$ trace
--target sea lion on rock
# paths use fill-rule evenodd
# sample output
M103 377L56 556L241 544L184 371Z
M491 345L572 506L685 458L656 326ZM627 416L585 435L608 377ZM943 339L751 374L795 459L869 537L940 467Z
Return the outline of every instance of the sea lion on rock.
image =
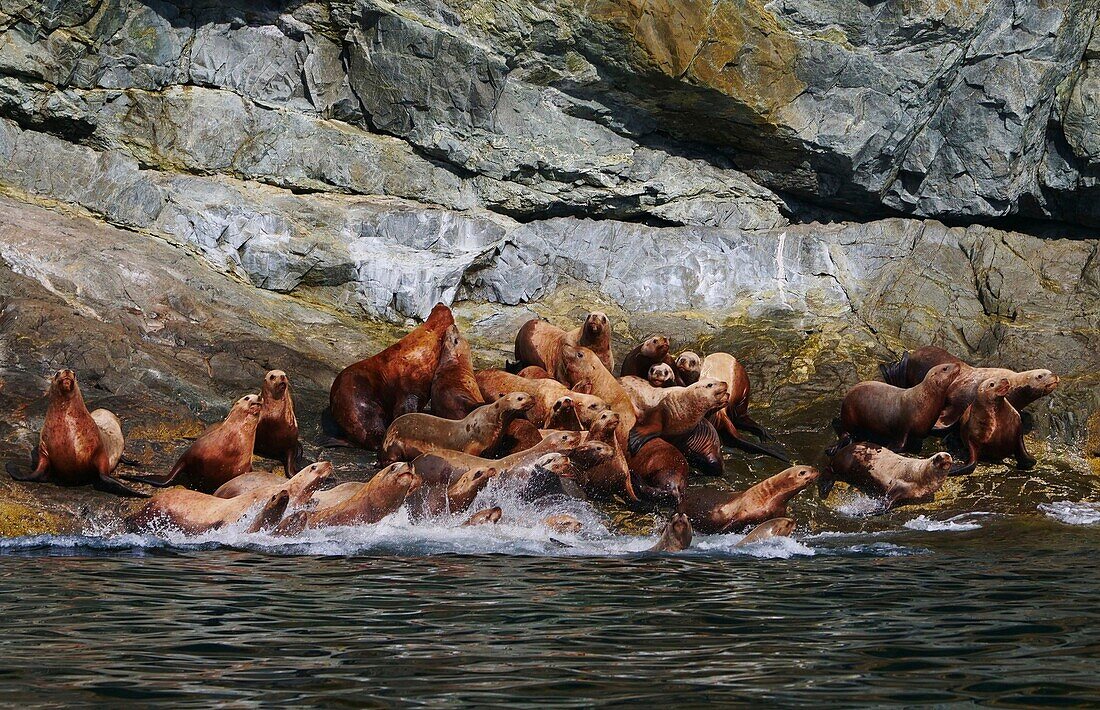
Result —
M673 367L677 380L677 384L683 386L687 386L694 383L700 378L703 360L698 354L692 351L683 351L677 357L673 363Z
M1040 398L1049 394L1056 389L1060 381L1058 376L1046 369L1040 369L1018 372L1002 368L973 368L969 366L962 366L960 373L948 389L943 409L933 429L940 430L949 429L958 423L964 412L977 398L979 386L991 378L1008 380L1010 385L1007 402L1018 411Z
M649 384L654 387L661 388L670 387L676 385L676 376L672 367L668 364L663 362L654 365L650 367L646 378Z
M576 387L582 383L588 383L592 389L591 393L605 402L609 408L619 415L620 421L617 433L621 445L626 445L629 432L634 427L636 420L634 406L620 383L588 348L563 345L560 377L571 386Z
M604 498L618 496L628 501L638 501L639 497L634 489L627 457L617 435L620 419L618 413L608 410L601 413L589 430L587 438L588 442L601 442L611 447L611 456L609 460L581 471L576 475L577 484L581 486L587 495L597 498Z
M684 455L674 446L663 439L655 438L642 445L636 454L628 457L628 463L631 474L632 488L641 500L659 504L665 503L675 505L681 501L686 490L689 471L689 465Z
M333 505L309 511L300 511L285 518L273 531L278 535L294 535L303 530L331 526L363 525L376 523L400 508L408 494L416 491L421 482L421 477L414 472L409 464L399 463L379 471L356 493Z
M691 523L687 515L680 513L675 513L667 523L663 529L660 537L655 545L649 548L648 552L678 552L690 547L693 535Z
M448 307L440 303L435 306L427 320L394 344L373 356L348 366L335 378L330 393L330 415L348 441L357 446L376 449L381 445L388 425L399 416L420 410L429 400L432 381L438 367L442 340L448 328L454 324L453 315Z
M743 492L710 487L689 488L678 508L679 512L687 514L696 530L705 534L735 532L770 519L784 516L790 499L815 482L820 474L815 468L804 466L793 466L755 485Z
M608 408L607 404L596 396L571 389L553 379L528 379L499 370L487 370L476 373L476 382L485 400L490 402L512 392L523 392L534 398L534 404L525 416L540 428L558 428L576 430L588 427L598 414Z
M668 362L669 341L668 337L663 335L652 335L630 351L623 360L620 372L620 377L627 376L632 376L644 379L648 376L649 370L653 365Z
M940 452L928 458L918 459L904 457L878 445L865 443L849 443L832 454L830 464L818 481L821 498L826 498L835 480L844 481L873 496L885 498L888 509L896 506L928 499L941 488L953 465L951 454Z
M671 437L667 440L681 451L685 456L689 464L705 475L718 476L724 474L724 467L721 438L717 431L707 418L703 418L695 428L687 434Z
M543 320L533 319L522 325L515 340L515 354L520 364L541 367L552 377L557 376L560 370L563 346L584 347L592 351L609 372L613 369L614 363L610 347L610 326L606 315L600 312L591 312L581 326L571 331L567 332Z
M929 434L941 411L947 391L960 369L959 363L948 363L932 368L920 384L910 389L901 389L881 382L867 381L859 383L849 390L842 403L838 435L849 435L854 440L869 440L897 451L906 450L919 451L922 439Z
M299 463L302 451L299 441L299 429L287 374L280 370L272 370L265 374L261 390L261 410L255 436L254 454L276 460L283 464L287 477L300 470Z
M962 360L941 348L933 346L925 346L912 351L904 353L899 361L887 364L881 364L879 368L885 382L900 388L914 387L922 381L930 370L939 365L951 363L966 365Z
M738 445L742 441L738 435L738 428L751 432L766 442L770 437L766 430L749 415L748 410L751 391L751 385L745 368L737 358L727 353L714 353L704 358L701 365L699 378L715 378L726 383L729 391L729 401L726 407L712 416L712 422L717 430L730 440L731 445Z
M760 542L777 537L789 537L796 525L793 519L785 517L780 517L769 520L755 527L733 546L741 547Z
M435 416L447 419L457 420L462 419L485 402L475 380L470 347L467 341L460 333L456 325L451 324L445 331L442 340L438 366L432 381L430 392L431 411Z
M461 420L452 420L421 413L412 413L396 418L387 430L382 449L383 464L401 460L410 461L420 455L440 448L474 455L478 455L498 444L509 423L534 405L534 398L524 393L517 391L479 408Z
M212 426L189 446L166 476L127 476L127 478L161 487L175 483L204 493L213 493L221 486L236 477L251 471L255 435L262 408L260 397L254 394L241 397L233 406L224 421Z
M974 402L964 413L960 422L960 435L968 453L967 462L962 468L952 473L961 474L973 471L978 461L999 462L1008 457L1015 457L1018 468L1027 470L1035 466L1036 460L1027 450L1023 435L1022 421L1018 412L1006 398L1012 390L1012 382L1006 377L994 377L981 382Z
M285 496L281 505L284 512L288 504L301 505L309 501L314 492L331 475L332 467L328 462L319 462L305 468L290 479L283 479L282 485L257 487L235 497L221 498L192 490L177 488L158 492L139 510L126 519L127 529L133 531L155 531L160 524L166 524L187 534L197 534L236 523L264 500L276 508ZM272 510L260 514L250 530L254 532L271 527L280 521L282 512L273 520L269 520Z
M707 414L725 406L728 401L728 389L726 383L708 378L701 378L698 382L687 387L667 388L667 393L656 406L647 412L639 419L629 435L630 452L634 453L648 440L658 437L664 438L679 437L693 432Z
M502 516L502 509L499 507L494 507L477 512L470 517L461 525L465 527L482 525L487 524L495 524L499 522Z
M70 369L61 369L52 377L48 395L49 401L38 445L32 453L32 469L28 472L22 472L12 466L8 469L13 479L24 481L49 482L66 486L91 484L100 490L132 497L148 497L145 493L132 489L111 475L117 467L124 449L124 439L118 418L108 410L98 409L89 413L84 401L74 372Z
M669 394L673 387L659 387L644 379L632 376L619 377L619 383L630 399L634 407L636 415L639 419L658 405L663 398Z

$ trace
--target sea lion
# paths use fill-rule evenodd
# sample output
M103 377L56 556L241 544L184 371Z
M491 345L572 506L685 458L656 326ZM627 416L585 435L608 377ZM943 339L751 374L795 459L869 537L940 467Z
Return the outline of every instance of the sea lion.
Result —
M707 475L721 475L723 468L720 436L708 419L715 413L711 412L703 417L692 430L685 434L664 435L666 439L685 454L689 463ZM700 380L687 388L673 385L668 387L660 388L636 377L628 376L620 378L620 382L631 398L640 421L633 432L638 432L640 427L645 426L649 415L660 406L666 397L671 396L682 398L687 396L686 390L700 387ZM666 408L683 410L682 401L677 400L667 404Z
M669 438L682 436L693 432L707 414L720 408L725 407L728 401L728 389L725 382L707 378L701 378L696 383L687 387L679 387L667 388L667 393L656 406L648 411L639 419L629 435L630 452L634 453L647 441L655 437Z
M644 379L648 376L649 368L658 363L664 363L668 360L669 340L667 336L661 335L652 335L630 351L623 360L621 365L620 376L634 376Z
M624 376L619 378L619 383L630 399L637 417L641 418L652 409L656 407L665 396L669 394L673 387L658 387L647 380L633 376Z
M303 530L331 526L363 525L376 523L400 508L408 494L414 492L419 487L421 480L408 463L400 463L381 470L353 495L333 505L309 511L300 511L285 518L274 530L275 535L294 535Z
M332 467L329 462L320 462L306 467L289 479L284 479L281 485L257 487L233 498L221 498L192 490L177 488L158 492L139 510L126 519L127 529L133 531L154 531L163 523L188 534L197 534L236 523L263 501L276 505L284 495L283 511L289 505L301 505L309 501L316 489L331 475ZM261 515L249 531L255 532L274 525L280 519L268 520L270 510Z
M909 389L901 389L881 382L867 381L859 383L850 389L842 402L838 435L849 435L855 440L869 440L897 451L906 450L919 451L922 439L929 434L941 411L950 384L958 374L960 367L958 363L949 363L936 366L930 370L921 384Z
M733 546L740 547L757 543L777 537L789 537L796 525L793 519L785 517L771 519L758 525Z
M726 407L712 416L712 422L721 434L727 437L732 445L737 445L741 440L738 434L738 428L751 432L766 442L770 437L766 430L748 414L751 385L745 367L736 357L727 353L714 353L703 359L700 370L700 378L711 378L726 382L729 393L729 401Z
M219 498L232 498L265 486L279 486L286 483L287 477L278 473L263 471L253 471L236 477L223 484L214 491L212 495Z
M255 435L262 407L259 395L244 395L235 402L225 420L209 428L187 448L166 476L126 476L128 479L148 483L160 488L174 483L205 493L213 493L226 482L251 471Z
M558 428L576 430L589 427L601 411L608 409L608 405L600 398L575 389L571 389L553 379L528 379L499 370L487 370L476 373L475 378L481 393L486 401L493 401L512 392L524 392L536 400L525 416L540 428Z
M1027 470L1035 466L1036 460L1027 450L1023 436L1022 420L1018 412L1006 398L1012 390L1012 384L1008 377L994 377L981 382L974 402L964 413L960 422L960 434L968 455L965 466L953 473L959 474L972 472L978 461L999 462L1008 457L1015 457L1018 468Z
M649 384L654 387L661 388L670 387L677 384L675 373L670 365L664 362L660 362L650 367L646 378Z
M637 421L634 406L620 383L588 348L562 345L561 372L561 379L572 387L579 387L583 383L587 383L591 388L591 393L605 402L611 410L615 411L621 418L617 434L621 445L626 445L628 434Z
M686 490L689 471L689 465L684 455L674 446L663 439L657 438L647 442L633 455L628 457L628 463L631 474L632 488L641 500L658 504L665 503L675 505L681 501Z
M412 413L396 418L387 430L382 449L382 461L386 464L401 460L410 461L420 455L438 449L445 449L478 455L498 444L509 423L534 405L534 399L525 393L517 391L479 408L461 420L452 420L421 413Z
M485 402L475 380L470 347L467 341L461 334L456 325L451 324L445 331L442 340L438 366L432 381L430 392L431 412L438 417L454 420L462 419Z
M1005 378L1010 382L1010 389L1006 400L1018 411L1040 398L1049 394L1056 389L1060 381L1058 376L1046 369L1036 369L1023 372L1017 372L1003 368L974 368L965 364L948 389L943 409L934 426L934 430L946 430L957 424L965 411L976 399L980 385L991 378Z
M282 370L273 370L266 373L261 390L261 412L255 435L254 454L276 460L283 464L287 477L300 470L299 463L302 451L299 441L299 429L287 375Z
M813 484L820 474L815 468L804 466L793 466L761 482L742 492L711 487L689 488L678 508L679 512L687 514L696 530L706 534L736 532L750 525L758 524L767 520L785 515L788 502L798 493Z
M666 524L663 529L661 535L656 544L649 548L648 552L678 552L690 547L693 535L692 525L687 515L680 513L675 513Z
M879 368L885 382L900 388L914 387L922 381L930 370L939 365L951 363L966 365L962 360L941 348L933 346L925 346L912 351L904 353L899 361L893 363L881 364Z
M75 373L70 369L61 369L52 378L48 393L49 401L38 445L32 453L31 470L27 472L20 471L13 466L8 469L12 478L23 481L46 482L67 486L91 484L98 489L129 497L149 497L145 493L132 489L111 475L117 467L124 449L124 440L119 419L105 408L88 412Z
M620 419L618 413L608 410L601 413L589 429L587 441L604 443L611 448L610 460L588 468L576 474L576 481L589 497L604 498L618 496L627 501L638 501L639 497L634 489L629 464L624 450L620 443L617 435Z
M673 364L673 368L677 378L677 385L686 386L695 383L701 375L702 359L698 354L692 351L683 351L678 355Z
M821 498L826 498L835 480L844 481L875 497L885 497L887 508L928 499L941 488L946 477L951 472L953 460L950 454L941 452L927 458L919 459L904 457L878 445L865 443L849 443L832 454L830 463L818 481Z
M544 368L537 366L527 366L520 370L517 374L521 377L529 379L551 379L550 375Z
M499 507L493 507L478 512L469 517L462 525L465 527L482 525L487 524L495 524L499 522L502 516L502 509Z
M376 449L381 445L388 425L396 418L404 414L419 411L428 402L432 382L438 366L442 340L448 328L455 323L449 307L441 303L435 306L426 321L395 343L377 354L347 367L335 379L331 388L329 414L348 442L361 447Z
M685 456L689 464L705 475L718 476L724 474L724 467L721 438L717 431L707 418L703 418L695 428L687 434L671 437L667 440L679 449Z
M491 467L479 467L468 470L456 477L452 477L453 470L450 466L429 467L425 466L420 474L423 482L416 492L406 497L411 511L418 517L435 517L445 512L458 513L466 511L478 494L498 473L498 469Z
M543 520L543 524L551 529L561 533L577 533L581 531L583 527L581 521L574 516L562 513L548 516Z
M608 317L600 312L591 312L581 326L571 331L567 332L540 319L533 319L522 325L515 340L515 354L519 363L529 366L534 365L542 368L553 377L560 371L563 346L584 347L592 351L607 370L612 371L614 364L613 357L610 347L610 329Z

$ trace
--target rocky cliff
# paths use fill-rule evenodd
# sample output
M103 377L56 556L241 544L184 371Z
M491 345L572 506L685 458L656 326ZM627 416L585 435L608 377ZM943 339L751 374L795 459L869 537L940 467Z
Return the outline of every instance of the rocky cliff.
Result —
M761 407L772 406L772 425L799 432L824 429L841 390L905 348L934 341L975 362L1051 367L1064 376L1062 389L1035 411L1035 424L1081 462L1090 418L1100 430L1100 245L1093 230L1100 213L1100 38L1097 0L856 1L446 0L398 2L31 2L0 0L0 188L3 192L1 355L9 442L28 443L41 374L63 363L83 368L103 395L132 397L189 421L211 418L270 365L301 372L303 397L318 411L333 371L393 336L376 321L401 323L424 315L437 300L455 302L487 365L501 356L517 324L534 312L569 318L595 303L615 314L621 344L652 329L669 330L678 346L731 347L750 362Z

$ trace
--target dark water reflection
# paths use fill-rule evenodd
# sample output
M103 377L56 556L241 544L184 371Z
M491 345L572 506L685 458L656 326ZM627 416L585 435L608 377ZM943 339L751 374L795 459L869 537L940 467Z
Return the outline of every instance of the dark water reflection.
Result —
M1035 517L998 518L971 532L898 532L890 542L915 554L892 556L853 550L852 539L814 542L822 554L784 559L718 556L656 557L553 557L508 555L331 557L278 555L236 550L157 550L52 556L49 549L0 558L4 634L0 634L0 690L6 704L156 702L178 707L240 702L369 705L525 704L534 707L674 703L921 703L984 702L1011 705L1100 702L1097 527L1070 527Z

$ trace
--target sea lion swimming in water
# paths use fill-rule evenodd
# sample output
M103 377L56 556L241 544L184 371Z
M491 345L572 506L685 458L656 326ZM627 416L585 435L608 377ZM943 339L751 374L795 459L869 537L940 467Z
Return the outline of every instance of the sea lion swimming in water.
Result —
M47 482L68 486L91 484L98 489L129 497L149 497L144 493L131 488L112 476L121 459L124 447L124 440L119 419L106 409L98 409L89 413L85 404L74 372L70 369L61 369L52 377L48 395L49 401L37 448L32 453L32 469L28 472L19 471L13 464L8 470L13 479L22 481Z
M432 414L438 417L455 420L462 419L486 402L475 380L470 346L453 323L445 331L442 340L438 366L432 380L430 398Z
M255 434L254 454L276 460L283 464L288 477L300 470L299 462L303 451L299 442L299 429L290 388L288 375L280 370L273 370L266 373L261 388L261 411Z
M785 515L788 503L797 494L814 483L820 474L815 468L804 466L793 466L741 492L710 487L689 488L678 510L687 514L696 530L708 534L715 533L736 532L746 527Z
M693 535L692 525L687 515L683 513L675 513L667 523L663 529L660 537L655 545L649 548L648 552L678 552L690 547Z
M309 511L299 511L283 519L275 529L274 535L294 535L303 530L331 526L346 526L372 524L381 520L401 507L408 494L415 492L422 480L407 463L400 463L388 467L377 473L357 492L333 505Z
M953 474L971 473L978 461L999 462L1008 457L1015 457L1018 468L1027 470L1035 466L1036 460L1027 450L1023 435L1022 421L1018 412L1006 399L1012 388L1010 380L1006 377L994 377L986 380L980 385L974 402L964 413L960 423L960 435L968 453L967 463Z
M795 526L795 520L785 517L780 517L769 520L755 527L733 546L741 547L760 542L777 537L789 537Z
M918 459L905 457L875 444L863 443L848 443L832 450L830 464L819 479L819 492L822 498L827 497L835 480L844 481L875 497L884 497L888 509L907 503L926 500L941 488L947 476L952 472L953 460L950 454L941 452L928 458Z
M382 447L382 462L386 464L401 460L410 461L420 455L439 449L445 449L474 455L478 455L498 444L508 425L511 421L533 407L535 402L531 396L517 391L478 408L461 420L452 420L421 413L410 413L395 419L388 429Z
M419 411L428 402L432 382L438 367L442 340L448 328L455 323L449 307L439 302L433 309L426 321L391 346L371 357L348 366L336 377L331 388L329 414L348 442L357 446L372 449L380 447L389 424L400 415Z
M492 507L473 514L461 525L466 527L498 523L502 517L502 509L499 507Z
M610 327L608 317L601 312L593 312L588 314L583 324L572 331L567 332L540 319L532 319L522 325L515 340L515 354L519 365L540 367L553 378L560 372L563 346L584 347L592 351L609 372L613 370L614 361L610 346Z

